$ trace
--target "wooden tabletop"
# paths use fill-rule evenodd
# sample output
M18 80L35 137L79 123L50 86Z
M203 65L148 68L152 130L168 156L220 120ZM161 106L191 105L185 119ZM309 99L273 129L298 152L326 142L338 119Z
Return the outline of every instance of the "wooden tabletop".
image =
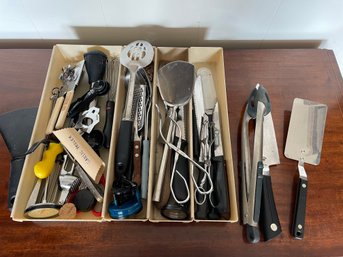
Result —
M7 206L7 188L8 184L10 155L0 136L0 256L7 256L175 256L343 256L343 120L342 116L343 100L343 82L333 52L329 50L307 49L305 50L225 50L225 60L227 93L231 136L237 189L239 193L240 127L245 102L254 86L259 82L268 90L272 105L272 110L281 164L271 168L274 195L283 232L280 236L268 242L263 242L253 245L246 243L241 223L231 224L156 224L136 222L86 223L70 222L27 222L21 223L12 221ZM305 240L295 240L290 235L290 227L294 201L295 183L297 176L297 162L285 158L283 154L293 100L296 96L329 105L320 166L305 165L309 181L307 207ZM41 49L32 50L4 49L0 51L0 114L11 110L38 105L48 66L51 50Z

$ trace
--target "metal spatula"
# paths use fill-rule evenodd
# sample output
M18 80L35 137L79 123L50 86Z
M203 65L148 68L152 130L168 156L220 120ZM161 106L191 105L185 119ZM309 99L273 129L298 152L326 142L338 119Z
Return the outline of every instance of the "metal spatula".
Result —
M306 209L306 199L308 184L307 176L304 165L306 163L314 165L318 165L320 161L321 152L324 133L327 110L327 106L323 104L313 102L308 100L296 98L293 103L292 111L285 149L285 157L298 161L299 180L294 211L294 217L292 231L292 235L297 239L302 239L304 236L305 217Z

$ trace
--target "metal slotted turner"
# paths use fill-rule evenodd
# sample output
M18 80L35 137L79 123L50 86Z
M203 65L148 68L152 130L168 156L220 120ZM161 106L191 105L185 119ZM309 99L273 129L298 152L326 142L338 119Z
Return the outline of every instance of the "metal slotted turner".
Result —
M306 199L308 184L307 176L304 165L306 163L314 165L318 165L320 161L327 111L327 106L323 104L313 102L308 100L296 98L293 103L292 111L285 149L285 156L290 159L297 160L298 162L299 179L295 205L294 212L294 216L292 230L292 235L297 239L303 239L304 233L306 206Z

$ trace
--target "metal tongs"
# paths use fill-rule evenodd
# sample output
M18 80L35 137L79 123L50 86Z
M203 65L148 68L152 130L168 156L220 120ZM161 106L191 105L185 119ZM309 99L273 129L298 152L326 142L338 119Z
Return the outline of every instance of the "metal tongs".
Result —
M243 224L246 225L247 231L247 238L249 242L254 243L259 242L260 238L258 227L261 203L261 199L263 176L262 172L263 170L263 162L262 158L263 152L263 126L264 118L270 111L270 102L269 97L264 87L258 84L249 96L243 118L241 143L242 151L242 198ZM251 155L249 141L249 124L250 120L255 120L255 125L252 160L251 159Z

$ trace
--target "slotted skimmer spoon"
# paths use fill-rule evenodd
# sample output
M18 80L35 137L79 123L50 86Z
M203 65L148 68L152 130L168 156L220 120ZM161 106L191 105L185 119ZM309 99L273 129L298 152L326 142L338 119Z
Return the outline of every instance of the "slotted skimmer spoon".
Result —
M132 147L133 139L133 121L131 116L134 92L136 75L139 68L145 67L151 63L153 59L154 53L153 47L146 41L139 40L131 43L124 48L121 53L120 58L120 63L128 69L130 73L130 78L129 85L127 90L125 108L123 116L120 127L117 144L117 148L115 160L116 170L116 178L119 179L127 174L129 165ZM126 178L130 180L132 178Z

